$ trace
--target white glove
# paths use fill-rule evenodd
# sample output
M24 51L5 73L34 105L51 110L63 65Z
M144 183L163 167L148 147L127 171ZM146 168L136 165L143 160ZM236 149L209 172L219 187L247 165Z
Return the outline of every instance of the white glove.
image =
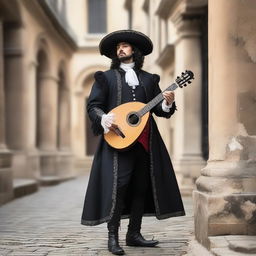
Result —
M102 115L101 124L104 130L104 132L105 134L109 132L109 127L111 127L111 126L114 122L115 121L114 114L115 113L110 113L108 114L104 114Z
M173 103L173 102L169 105L167 105L167 101L164 99L162 103L162 110L165 112L170 112L170 108L172 107Z

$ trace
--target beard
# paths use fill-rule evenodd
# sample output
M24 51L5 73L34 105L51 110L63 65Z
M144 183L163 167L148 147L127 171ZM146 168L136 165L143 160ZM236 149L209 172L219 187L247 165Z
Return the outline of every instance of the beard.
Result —
M131 54L132 55L119 57L117 58L121 61L119 62L123 62L129 60L134 56Z

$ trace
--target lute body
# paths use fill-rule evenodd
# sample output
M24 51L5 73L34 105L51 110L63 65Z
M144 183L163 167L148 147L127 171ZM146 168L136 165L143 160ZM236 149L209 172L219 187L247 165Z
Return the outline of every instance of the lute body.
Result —
M139 102L129 102L121 105L111 110L111 113L114 113L115 117L115 122L120 130L124 135L126 137L118 136L115 132L111 131L104 135L105 139L109 145L117 149L122 150L120 149L125 149L131 145L135 142L142 132L148 120L149 116L149 112L142 116L139 121L135 124L131 123L129 120L129 116L134 112L136 112L143 108L146 104Z

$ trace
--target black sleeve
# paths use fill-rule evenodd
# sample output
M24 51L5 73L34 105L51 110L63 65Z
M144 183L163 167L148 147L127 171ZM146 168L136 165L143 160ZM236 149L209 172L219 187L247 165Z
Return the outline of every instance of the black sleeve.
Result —
M94 75L95 81L93 85L88 99L87 108L87 112L92 123L92 127L91 125L92 130L95 135L99 135L103 133L104 129L101 125L101 119L103 114L105 114L106 110L107 101L108 93L108 85L107 80L103 72L101 71L97 71Z
M171 107L169 112L166 112L162 110L162 100L160 103L155 106L152 110L152 112L156 114L157 116L161 117L170 118L174 113L177 110L175 102L173 102L172 107ZM152 76L154 88L154 97L156 97L160 92L161 94L161 90L159 86L160 76L156 74L153 74Z

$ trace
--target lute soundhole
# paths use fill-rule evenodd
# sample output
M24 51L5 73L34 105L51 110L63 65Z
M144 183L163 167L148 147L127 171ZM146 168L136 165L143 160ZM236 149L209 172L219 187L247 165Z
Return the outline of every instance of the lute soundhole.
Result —
M131 126L138 126L140 124L141 120L141 119L137 113L138 112L130 112L127 116L127 123Z

